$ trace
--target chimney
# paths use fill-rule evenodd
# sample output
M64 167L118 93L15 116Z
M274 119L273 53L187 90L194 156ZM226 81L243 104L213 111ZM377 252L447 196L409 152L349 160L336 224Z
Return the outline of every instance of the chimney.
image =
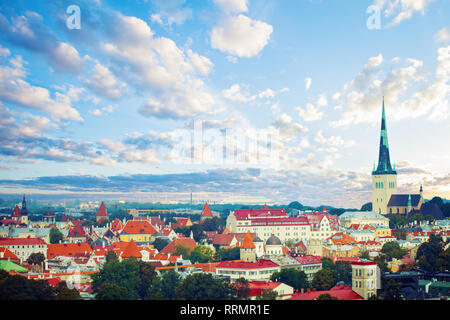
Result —
M307 293L311 293L311 289L309 287L307 290Z
M301 288L301 292L303 295L304 291L304 288ZM298 293L298 290L297 291Z

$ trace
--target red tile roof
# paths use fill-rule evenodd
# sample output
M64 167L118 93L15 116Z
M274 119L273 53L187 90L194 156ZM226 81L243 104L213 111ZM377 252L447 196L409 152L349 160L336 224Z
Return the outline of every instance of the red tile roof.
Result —
M163 254L169 254L167 253L173 254L174 251L176 246L179 245L183 246L187 248L188 248L189 252L194 249L197 244L196 243L194 239L190 238L176 238L164 248L159 252Z
M141 258L142 256L141 252L142 248L139 248L133 240L131 240L126 247L121 256L124 258L131 258L129 257Z
M274 262L270 260L262 259L260 259L256 262L252 262L238 261L240 262L232 261L224 261L219 263L216 268L225 268L244 269L256 269L269 268L278 267L279 265Z
M251 233L247 233L244 238L240 247L240 248L245 249L255 249L256 247L254 243L250 234Z
M213 240L213 245L226 246L230 246L232 241L235 237L233 234L216 234Z
M250 281L248 282L250 291L249 293L249 297L254 297L258 295L260 295L264 292L268 292L270 290L274 290L279 286L283 283L281 283L270 281Z
M84 229L82 225L78 224L75 224L75 226L69 229L69 233L68 236L71 237L85 237L87 236Z
M7 248L1 247L0 248L0 259L8 259L8 258L17 260L18 258L14 253Z
M148 221L144 220L140 221L135 220L131 220L126 223L126 224L122 231L122 233L129 234L152 234L157 233L157 231Z
M201 217L213 217L213 215L211 211L207 202L204 205L201 215Z
M117 231L121 231L124 227L123 223L119 220L116 218L111 224L111 230L117 232Z
M267 217L265 218L282 217L287 217L287 215L285 209L281 208L282 209L268 209L261 208L263 209L238 209L234 211L234 216L235 216L237 220L245 220L261 218Z
M301 254L299 255L293 257L293 258L303 265L314 264L320 264L322 263L321 258L320 256L309 255L305 254Z
M96 217L107 217L109 216L107 211L106 207L103 202L102 202L97 212Z
M33 238L29 236L30 237L24 238L0 238L0 246L19 245L47 245L47 244L43 239L39 238Z
M328 294L332 297L336 297L339 300L363 300L363 297L362 297L354 291L352 290L351 286L345 286L343 284L334 287L329 290L325 291L316 291L315 289L311 290L308 289L306 293L294 293L288 300L314 300L318 298L322 294Z
M53 258L57 256L65 256L74 257L78 255L84 255L86 251L88 253L94 252L93 251L91 247L90 247L88 243L65 243L63 244L48 244L47 247L47 258Z
M19 205L16 205L13 211L12 217L21 217L20 210L18 206Z

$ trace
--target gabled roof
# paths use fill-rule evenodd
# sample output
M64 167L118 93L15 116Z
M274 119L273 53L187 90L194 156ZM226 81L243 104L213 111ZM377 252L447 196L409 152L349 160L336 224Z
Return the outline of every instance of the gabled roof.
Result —
M111 224L111 229L114 231L119 231L123 229L124 227L123 223L119 220L116 218Z
M47 244L43 239L39 238L36 238L28 237L26 238L0 238L0 246L17 245L47 245Z
M411 206L416 207L417 207L421 198L420 194L392 194L387 206L389 207L393 206L394 207L407 207L408 205L408 201L410 195L411 197Z
M133 240L131 240L126 247L122 254L122 257L125 258L135 257L136 258L141 258L142 256L141 252L142 248L139 248Z
M144 220L139 220L141 221L135 220L131 220L126 223L126 224L122 231L123 234L152 234L157 233L157 231L148 221Z
M93 251L91 247L90 247L88 243L84 242L85 243L75 243L53 244L47 244L47 258L53 258L57 256L63 256L74 257L78 255L83 255L86 253L92 253Z
M240 247L240 248L245 249L255 249L256 247L254 243L250 234L251 233L247 233L244 238Z
M68 237L85 237L87 236L83 227L82 225L76 224L74 227L70 228Z
M9 259L7 258L14 259L18 259L18 257L11 251L8 248L0 247L0 259Z
M213 215L211 211L207 202L205 202L201 215L201 217L213 217Z
M230 246L232 241L235 237L233 234L216 234L214 237L213 241L213 245L226 246Z
M282 284L282 283L270 281L249 281L248 283L250 291L249 294L250 298L255 296L260 295L264 292L266 292L270 290L274 290Z
M18 205L16 205L13 211L12 217L14 218L15 217L21 217L20 209L19 209Z
M179 245L183 246L187 248L188 248L189 252L194 249L197 244L196 243L194 239L190 238L176 238L164 248L159 252L163 254L169 254L167 253L173 254L176 246Z
M303 265L316 264L320 264L322 263L321 258L322 257L318 256L303 254L305 255L300 255L292 257L301 264Z
M338 245L338 244L342 245L346 245L357 244L357 242L355 239L348 235L341 232L339 232L327 238L327 241L331 241L334 245Z
M104 204L104 202L102 202L97 212L96 217L109 217L106 207Z
M234 211L234 216L235 216L237 220L245 220L257 218L263 218L284 217L288 217L284 208L278 209L267 209L261 208L263 209L238 209Z

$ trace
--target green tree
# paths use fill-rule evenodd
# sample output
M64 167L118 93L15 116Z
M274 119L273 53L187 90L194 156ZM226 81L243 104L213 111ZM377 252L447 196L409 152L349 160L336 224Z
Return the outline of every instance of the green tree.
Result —
M234 295L234 291L225 281L218 279L213 278L212 274L200 273L195 273L197 274L188 275L176 289L176 295L178 299L187 300L228 300L232 299Z
M350 263L342 261L338 261L340 262L336 262L335 266L336 268L336 274L337 282L342 281L347 285L350 285L352 281L351 275L352 269L352 267Z
M315 273L315 274L311 283L311 286L319 291L325 290L329 290L335 285L337 281L337 277L335 272L333 270L327 269L322 269Z
M387 284L385 290L384 300L403 300L401 292L401 284L398 282L392 279L387 282Z
M326 293L324 294L320 294L317 298L316 300L338 300L338 298L336 297L332 297L330 294Z
M267 290L263 290L260 294L255 297L256 300L277 300L278 295L276 291L274 291L271 289Z
M96 294L95 298L98 300L130 300L130 295L126 288L123 287L116 284L116 283L107 282L102 284L103 285L97 289L99 290L96 290Z
M217 250L214 256L214 259L220 261L240 260L240 249L239 247L235 247L233 248L221 248Z
M172 300L176 299L176 295L175 291L182 281L180 275L176 271L172 270L168 270L161 275L156 278L154 284L152 285L151 292L152 298L155 300Z
M418 262L418 267L426 271L434 271L438 270L437 262L439 257L443 250L443 246L442 237L431 234L427 242L421 244L417 252L416 259Z
M236 299L241 300L247 300L249 299L250 289L249 284L247 280L243 278L239 278L234 284L233 286L236 292L235 291L235 295Z
M287 269L283 269L279 272L276 272L272 274L271 279L272 281L284 283L288 285L293 287L295 290L299 290L302 288L309 288L310 286L309 281L308 283L307 277L304 271L299 271L293 268L285 268Z
M381 250L381 253L385 254L387 259L390 261L394 258L396 259L400 259L404 257L408 250L400 248L399 244L395 241L391 241L384 244Z
M325 257L324 257L321 259L322 263L322 269L328 269L335 270L335 266L333 260L329 258Z
M139 296L141 300L146 300L150 299L151 294L150 290L154 281L156 280L157 274L154 266L147 262L137 261L139 282L137 287L137 291Z
M408 218L402 215L397 215L393 214L389 219L389 227L392 229L397 228L404 225L408 223Z
M154 248L155 248L159 251L160 251L169 244L169 241L165 239L161 238L157 238L153 243Z
M372 202L367 202L369 203L365 203L361 208L360 211L372 211Z
M49 235L51 245L52 244L56 244L63 240L63 235L56 227L52 227L50 230Z
M79 293L75 288L71 289L68 288L66 283L67 282L63 281L58 284L58 285L56 289L56 300L81 300L81 297Z
M390 271L388 267L386 255L383 254L379 254L378 256L374 258L374 261L378 264L376 265L380 268L380 272L383 274Z
M444 271L450 271L450 247L443 251L441 252L438 257L437 262L436 260L435 270Z
M174 249L173 255L177 256L181 256L185 259L187 259L189 256L189 248L185 247L187 246L180 245L176 245Z
M415 221L419 222L424 220L424 216L421 214L417 213L413 215L409 218L409 222L413 222Z
M17 275L12 276L8 275L7 276L3 275L3 279L0 281L0 300L54 300L57 295L56 289L50 286L46 280L37 280L27 279L23 276Z
M201 263L205 263L209 261L211 261L213 255L213 251L210 247L198 245L191 252L189 258L193 264L198 262Z
M97 273L92 275L93 282L92 280L93 291L96 295L96 299L102 299L113 295L108 291L112 288L118 289L122 300L136 300L140 297L138 291L140 283L139 272L139 267L135 260L129 259L122 260L124 261L114 260L104 264L101 270ZM106 283L110 284L105 288L101 289ZM122 294L126 291L126 296Z
M45 260L46 259L44 255L41 253L36 253L36 252L31 254L30 255L27 260L27 263L31 265L41 265Z
M106 255L105 256L105 263L112 262L110 261L117 260L117 256L115 252L113 251L108 251Z
M220 232L224 229L225 225L225 221L218 217L214 217L204 220L202 223L203 231L215 231Z

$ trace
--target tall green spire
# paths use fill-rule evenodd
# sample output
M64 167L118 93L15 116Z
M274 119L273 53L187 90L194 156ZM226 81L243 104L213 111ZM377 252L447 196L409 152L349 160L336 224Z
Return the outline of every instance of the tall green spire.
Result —
M392 169L389 152L389 148L386 123L385 109L384 98L383 96L382 111L381 129L380 140L379 157L377 169L373 171L373 174L396 174L395 169Z

